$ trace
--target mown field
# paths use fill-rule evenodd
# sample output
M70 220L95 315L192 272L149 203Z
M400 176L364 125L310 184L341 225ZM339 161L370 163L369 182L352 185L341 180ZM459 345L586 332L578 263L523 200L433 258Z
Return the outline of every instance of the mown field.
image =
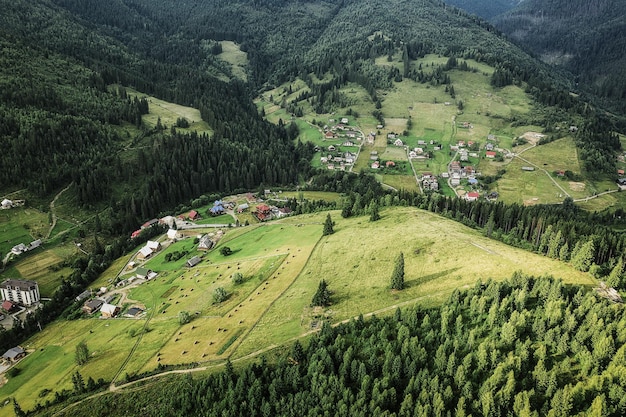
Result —
M319 327L324 320L336 323L363 314L388 314L401 304L437 305L455 289L472 285L479 279L505 279L518 269L534 275L551 274L573 284L593 285L594 281L589 275L575 271L566 264L503 245L457 223L414 208L391 208L382 210L382 220L372 223L365 217L342 219L338 212L330 212L336 223L334 235L321 237L325 213L297 216L266 224L228 229L216 249L205 254L202 262L194 268L184 268L184 260L197 253L191 237L172 245L145 265L160 274L155 280L125 290L124 308L137 304L147 310L141 319L120 318L105 320L94 317L52 324L25 344L32 353L18 365L23 372L0 388L0 401L14 395L24 408L30 408L38 401L45 401L51 394L38 397L42 389L71 388L71 374L77 370L86 377L124 380L125 376L153 370L159 365L216 364L228 358L235 359L298 338ZM393 261L401 250L405 255L406 289L399 292L389 290L389 282ZM321 279L326 279L333 294L333 304L327 309L311 309L310 302ZM131 253L107 270L94 286L107 285L130 260ZM81 367L74 364L75 346L82 341L86 342L93 357ZM223 287L230 295L225 302L213 304L213 293L217 287ZM165 252L190 251L182 260L164 262ZM187 324L179 324L180 311L190 312L192 320ZM245 281L237 285L231 280L234 272L242 273ZM219 249L228 245L234 252L229 256L221 255Z

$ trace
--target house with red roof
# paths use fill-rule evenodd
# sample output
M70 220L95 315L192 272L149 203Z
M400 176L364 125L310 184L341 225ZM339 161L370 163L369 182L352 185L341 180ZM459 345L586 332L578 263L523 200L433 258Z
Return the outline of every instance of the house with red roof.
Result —
M195 210L191 210L188 214L188 218L193 221L198 220L201 218L200 214Z
M486 157L489 158L495 158L496 156L496 152L494 151L486 151Z
M470 192L466 194L465 197L467 201L476 201L480 196L481 195L477 192Z
M261 221L269 220L271 218L272 212L271 214L271 209L268 205L262 204L261 204L256 207L256 212L254 213L258 220Z

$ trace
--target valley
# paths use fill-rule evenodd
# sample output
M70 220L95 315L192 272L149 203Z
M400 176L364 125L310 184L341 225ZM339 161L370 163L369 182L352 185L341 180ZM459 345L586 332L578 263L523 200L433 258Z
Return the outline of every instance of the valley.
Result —
M623 415L626 409L624 308L626 231L626 138L617 71L603 79L600 56L621 49L619 38L589 56L577 78L528 54L484 20L438 0L194 1L179 4L158 0L19 0L3 4L0 39L0 238L1 278L0 361L0 416L167 415L335 415L340 416L485 415ZM531 39L541 31L523 27L534 1L458 1L456 5L491 14L507 11L511 28ZM603 11L609 0L590 6L557 7L574 23L577 10ZM551 55L568 49L582 30L568 36L564 44L537 45Z

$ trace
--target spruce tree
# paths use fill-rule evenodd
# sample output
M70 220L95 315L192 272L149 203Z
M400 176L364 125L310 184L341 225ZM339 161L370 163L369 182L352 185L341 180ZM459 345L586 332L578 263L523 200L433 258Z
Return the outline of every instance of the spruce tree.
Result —
M311 302L311 306L320 306L324 307L330 305L330 291L328 290L328 286L325 280L322 279L319 284L318 288Z
M330 235L334 233L333 222L329 214L328 213L324 224L323 235L325 236Z
M404 287L404 257L401 251L396 259L394 268L391 279L391 288L397 290L402 290Z

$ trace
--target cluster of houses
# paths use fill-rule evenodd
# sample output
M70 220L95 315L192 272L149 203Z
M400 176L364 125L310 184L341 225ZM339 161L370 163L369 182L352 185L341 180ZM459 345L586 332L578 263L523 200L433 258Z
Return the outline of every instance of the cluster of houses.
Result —
M253 214L260 222L267 221L273 219L277 219L291 215L292 211L289 207L285 207L279 208L275 206L271 206L264 204L259 204Z
M148 259L161 249L161 242L148 240L145 245L141 248L137 254L137 258L140 260L144 260Z
M354 165L356 161L357 154L349 151L343 152L338 148L339 146L350 147L357 147L361 145L357 141L363 141L362 133L348 126L349 120L344 117L337 124L330 127L326 124L323 128L323 135L325 140L345 139L341 145L331 145L327 147L327 155L323 151L320 160L321 164L326 166L330 170L340 170L344 171ZM368 142L373 143L375 139L375 134L371 131L367 138ZM329 122L334 123L335 119L330 119Z
M107 287L102 287L96 292L96 296L94 298L91 290L87 290L76 297L76 301L85 301L81 309L86 314L92 315L100 311L100 317L105 318L113 318L118 316L120 312L120 307L111 303L113 296L104 296L108 290ZM129 309L125 315L127 317L135 317L144 311L137 307ZM153 272L145 269L144 278ZM141 268L137 268L137 275L139 276Z
M427 190L434 191L438 191L439 189L439 184L438 180L436 176L428 172L422 174L421 182L422 188L425 192Z
M423 159L428 159L432 157L431 151L439 151L442 149L441 144L437 142L432 140L427 143L425 140L418 140L418 146L413 148L408 151L408 156L410 159L414 159L418 160ZM432 150L429 149L429 146L432 146Z
M320 159L321 164L326 166L329 170L345 170L354 165L356 161L357 155L356 153L348 151L344 152L335 145L331 145L327 147L328 153L321 156ZM352 147L359 146L351 141L344 141L341 146L348 147Z
M23 243L21 243L12 247L11 252L14 255L20 255L24 253L35 249L41 246L42 244L42 239L38 239L31 242L27 245Z

